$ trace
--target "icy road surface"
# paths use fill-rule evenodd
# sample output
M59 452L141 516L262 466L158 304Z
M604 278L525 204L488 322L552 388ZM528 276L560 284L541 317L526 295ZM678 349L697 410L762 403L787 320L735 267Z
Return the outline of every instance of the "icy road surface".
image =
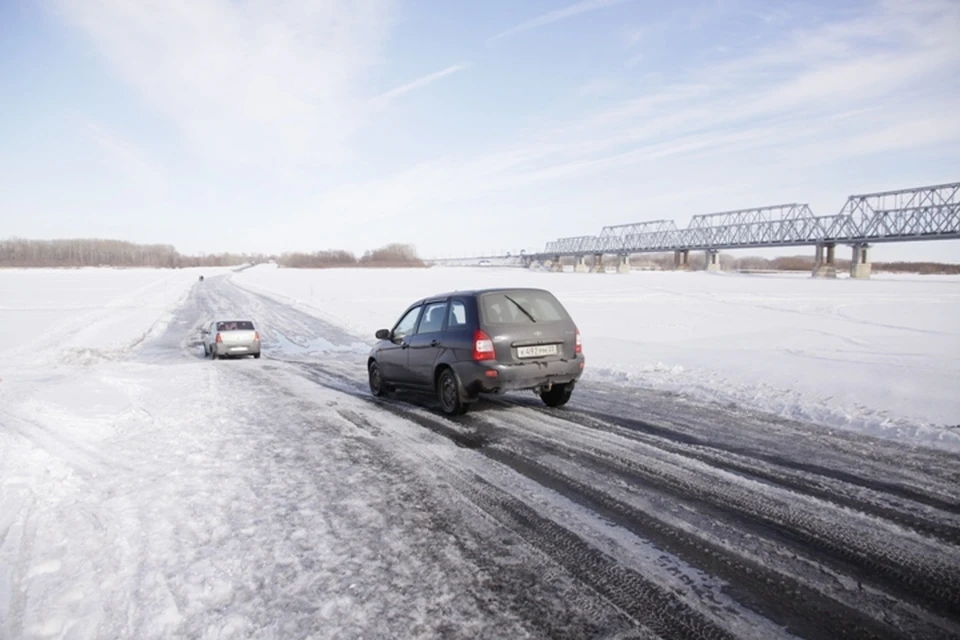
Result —
M122 347L60 351L54 340L37 340L34 351L20 351L0 386L0 638L783 638L947 638L960 636L960 467L955 454L801 424L663 393L584 384L566 410L546 410L533 395L514 395L486 403L456 422L437 416L432 399L409 396L374 401L366 389L363 340L312 316L242 288L223 275L192 286L171 319ZM261 360L213 361L202 357L196 330L213 313L251 315L260 323L265 355ZM116 318L106 314L57 329L63 344ZM141 295L163 295L159 283Z

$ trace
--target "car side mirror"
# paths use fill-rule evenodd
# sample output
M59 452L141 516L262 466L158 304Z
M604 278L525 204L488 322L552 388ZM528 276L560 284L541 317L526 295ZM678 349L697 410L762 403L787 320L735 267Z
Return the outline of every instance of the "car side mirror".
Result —
M390 339L390 331L387 329L381 329L376 332L375 337L381 340Z

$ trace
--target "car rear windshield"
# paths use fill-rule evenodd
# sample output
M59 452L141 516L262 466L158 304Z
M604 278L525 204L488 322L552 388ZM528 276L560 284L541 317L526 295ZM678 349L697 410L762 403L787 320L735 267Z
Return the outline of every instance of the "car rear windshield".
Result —
M526 324L561 321L570 319L560 302L552 294L542 291L522 291L514 291L498 292L485 294L480 297L480 305L485 324Z
M217 331L230 331L241 330L254 331L254 326L251 321L224 321L222 322L218 322Z

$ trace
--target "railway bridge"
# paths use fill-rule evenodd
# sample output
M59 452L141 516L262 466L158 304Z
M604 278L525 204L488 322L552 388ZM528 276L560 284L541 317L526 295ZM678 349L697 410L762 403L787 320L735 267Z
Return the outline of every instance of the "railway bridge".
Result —
M562 258L573 258L575 272L605 272L603 257L617 255L618 273L630 271L630 257L637 254L673 252L675 269L690 269L690 251L704 251L707 270L719 270L718 251L737 249L810 246L815 248L814 277L836 277L836 246L845 245L852 249L850 276L856 278L867 278L870 274L869 252L872 244L928 240L960 239L960 182L850 196L837 214L817 216L807 204L789 203L693 216L687 228L678 228L673 221L664 219L603 227L598 235L567 237L548 242L543 250L511 257L522 266L540 264L556 271L562 270ZM477 264L483 257L436 262ZM486 256L487 260L509 259L508 256Z

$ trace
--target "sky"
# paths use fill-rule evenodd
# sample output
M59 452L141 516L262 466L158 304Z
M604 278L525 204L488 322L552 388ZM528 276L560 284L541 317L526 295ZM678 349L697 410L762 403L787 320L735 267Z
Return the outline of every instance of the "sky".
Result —
M539 249L559 237L599 234L602 226L665 219L685 227L692 215L784 203L808 203L818 216L839 212L848 195L960 181L960 4L954 0L819 0L773 3L763 0L527 0L451 1L332 0L0 0L0 238L104 237L173 245L183 253L349 250L358 254L391 242L412 243L425 258ZM877 246L873 260L923 259L960 262L960 240Z

